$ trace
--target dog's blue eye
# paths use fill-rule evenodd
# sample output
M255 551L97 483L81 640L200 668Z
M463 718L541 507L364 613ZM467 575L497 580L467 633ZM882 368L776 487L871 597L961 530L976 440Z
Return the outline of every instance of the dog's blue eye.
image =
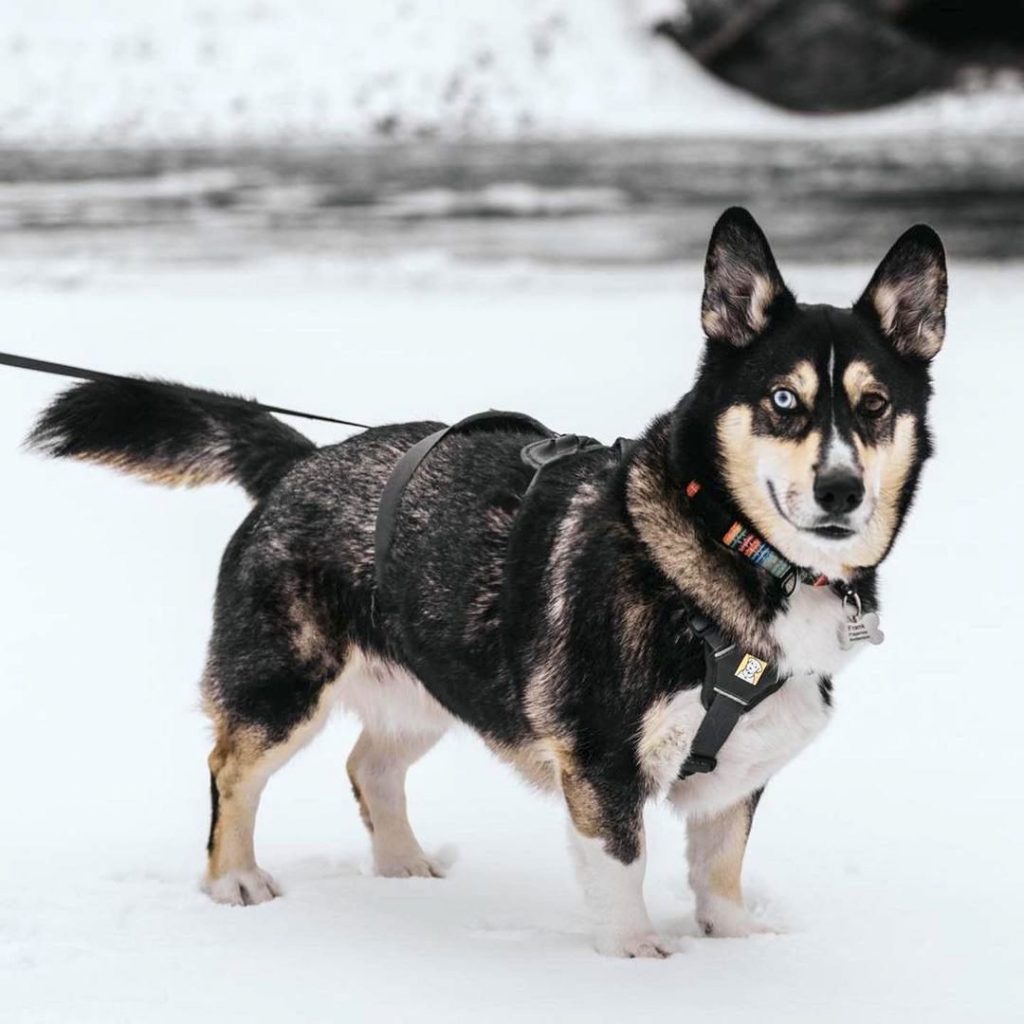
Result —
M782 412L794 412L799 406L799 402L794 392L788 389L776 389L772 395L772 401L775 408Z

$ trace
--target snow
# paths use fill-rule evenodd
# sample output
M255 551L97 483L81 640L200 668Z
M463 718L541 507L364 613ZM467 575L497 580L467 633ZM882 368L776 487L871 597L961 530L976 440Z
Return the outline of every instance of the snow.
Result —
M324 3L320 0L185 0L168 5L130 0L6 0L0 42L0 144L15 146L150 145L324 142L376 138L720 134L800 135L849 134L1024 131L1024 92L1014 80L979 91L918 99L878 113L829 119L783 113L714 79L672 44L652 35L649 26L669 8L668 0L448 0L383 0Z
M837 684L838 717L825 737L771 784L754 830L746 879L757 914L787 934L721 942L697 938L685 879L682 824L652 807L648 897L654 919L684 950L667 963L604 961L591 951L557 803L529 792L468 733L450 736L411 773L410 813L425 847L452 865L447 881L383 881L368 875L368 846L343 771L357 727L344 716L269 784L258 827L258 855L287 891L284 900L242 911L213 906L197 890L207 823L207 731L196 696L219 552L248 507L241 492L225 487L178 493L147 487L91 466L51 464L17 449L35 413L59 386L51 379L11 370L0 371L0 478L5 484L0 536L0 769L5 817L0 853L0 1019L5 1023L169 1021L580 1020L692 1019L712 1022L1017 1021L1024 1013L1020 968L1021 694L1014 639L1023 612L1013 526L1019 501L1019 303L1024 267L953 265L949 345L936 364L938 457L885 575L885 646L863 656ZM607 437L633 433L686 389L698 351L698 268L619 272L490 272L396 264L374 275L344 267L284 268L270 263L196 272L172 269L96 274L77 284L0 272L3 348L120 371L150 372L369 422L431 415L452 419L487 406L525 409L554 425ZM860 291L870 267L789 267L791 281L804 297L843 302ZM321 442L344 436L341 428L309 427Z
M384 215L413 219L468 216L534 217L575 215L588 213L616 211L627 207L630 199L621 189L585 187L558 188L554 187L543 188L524 182L496 182L479 189L456 189L441 188L400 193L382 200L381 211Z

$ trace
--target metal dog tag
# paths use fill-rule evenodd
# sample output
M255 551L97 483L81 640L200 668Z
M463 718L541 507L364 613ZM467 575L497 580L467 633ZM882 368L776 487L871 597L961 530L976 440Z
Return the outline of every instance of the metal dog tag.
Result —
M879 616L872 611L864 615L860 596L850 587L843 597L843 609L846 621L841 624L838 631L839 646L843 650L849 650L857 643L866 641L873 645L881 645L885 638L880 628Z
M873 645L881 645L886 637L880 628L879 616L873 611L862 616L858 615L844 622L839 628L839 643L842 650L850 650L855 644L866 641Z

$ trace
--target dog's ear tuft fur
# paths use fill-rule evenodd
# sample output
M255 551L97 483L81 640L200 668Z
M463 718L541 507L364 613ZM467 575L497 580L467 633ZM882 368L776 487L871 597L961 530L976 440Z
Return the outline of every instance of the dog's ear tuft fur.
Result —
M709 339L727 342L741 348L751 344L766 328L782 300L792 304L793 300L782 279L765 235L749 212L742 208L734 207L725 211L713 228L705 268L705 288L702 305L702 326Z
M932 228L919 223L900 237L880 264L855 309L876 322L901 356L928 362L937 355L944 342L947 293L947 275L944 249L940 238Z

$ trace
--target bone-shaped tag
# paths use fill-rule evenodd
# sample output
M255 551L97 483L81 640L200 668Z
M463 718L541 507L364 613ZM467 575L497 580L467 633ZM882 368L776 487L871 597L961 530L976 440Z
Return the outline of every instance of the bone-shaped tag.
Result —
M839 628L839 643L842 650L849 650L857 643L866 641L873 645L881 645L886 638L880 627L880 621L877 613L871 612L845 621Z

